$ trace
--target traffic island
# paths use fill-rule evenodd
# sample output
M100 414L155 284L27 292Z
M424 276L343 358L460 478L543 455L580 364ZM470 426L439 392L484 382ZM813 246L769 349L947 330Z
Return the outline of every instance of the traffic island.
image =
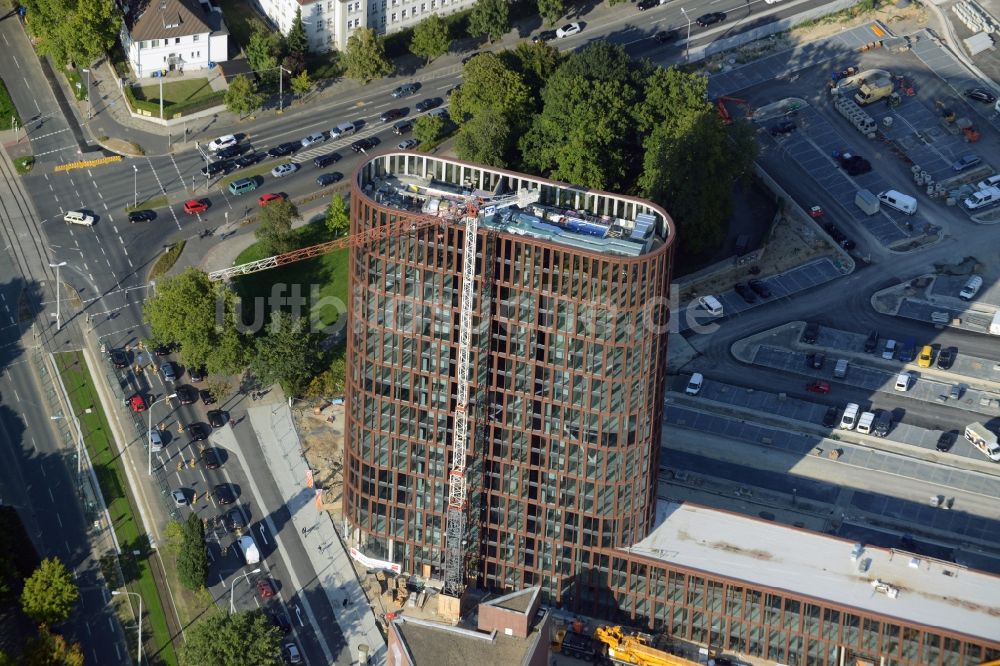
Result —
M143 600L144 654L146 663L176 665L178 661L171 638L180 635L179 627L171 627L160 590L166 583L162 567L156 558L145 530L136 516L136 511L122 465L122 458L114 445L110 427L82 351L55 353L54 358L73 413L76 418L121 551L115 559L113 552L102 557L102 570L111 588L125 587L128 591L140 595ZM133 615L119 606L123 627L133 620Z

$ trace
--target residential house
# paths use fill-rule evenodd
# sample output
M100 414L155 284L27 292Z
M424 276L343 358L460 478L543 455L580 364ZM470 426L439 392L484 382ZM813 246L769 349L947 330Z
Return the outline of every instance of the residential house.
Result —
M226 61L228 57L228 33L220 10L207 3L194 0L135 0L123 8L124 20L120 36L124 50L137 77L154 76L157 71L189 71L207 68L212 63Z

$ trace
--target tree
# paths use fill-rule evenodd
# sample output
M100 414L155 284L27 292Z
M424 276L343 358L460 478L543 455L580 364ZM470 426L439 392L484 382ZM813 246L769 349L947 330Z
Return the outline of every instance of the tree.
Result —
M73 578L59 558L46 558L25 582L21 596L22 610L36 623L52 626L64 622L69 616L79 596L79 591Z
M268 256L276 255L294 249L295 243L295 235L292 229L292 222L300 216L295 205L286 199L271 202L262 208L260 214L260 222L255 234L262 251Z
M376 36L374 29L368 28L361 28L355 30L348 40L347 47L343 56L347 76L366 84L373 80L387 76L393 69L392 63L386 55L383 40Z
M474 37L486 36L490 43L501 37L510 30L509 13L509 8L507 0L477 0L469 16L468 27L469 34Z
M433 14L419 22L414 28L409 50L416 56L424 58L427 63L448 52L451 42L448 25L440 15Z
M281 638L278 628L272 625L260 610L250 612L239 612L231 614L214 613L196 623L186 631L186 639L181 651L183 663L192 666L243 666L247 664L258 666L278 666L282 665Z
M305 393L306 397L321 398L330 398L344 395L346 384L346 372L345 349L341 347L335 351L330 367L311 381L308 386Z
M451 95L449 114L455 122L461 124L472 118L485 109L490 109L497 112L518 126L528 121L530 111L534 105L531 99L531 92L520 74L505 63L500 57L492 53L482 53L467 64L464 69L462 86Z
M285 40L287 49L290 54L306 54L308 51L308 41L301 15L301 7L296 7L296 12L291 26Z
M200 517L195 513L190 513L183 527L183 540L178 557L177 564L180 582L190 590L198 590L204 587L208 572L208 564L205 540L204 526Z
M69 643L62 635L52 632L47 626L41 625L38 630L38 635L26 642L22 657L23 666L84 666L85 660L81 645L77 643ZM0 664L5 663L0 659Z
M277 68L284 49L283 39L280 33L272 32L260 19L250 19L251 35L244 49L247 63L256 74L261 85L268 89L274 84L278 76Z
M226 398L232 390L232 386L228 381L219 379L212 379L207 382L207 388L213 400L220 402Z
M234 299L228 298L220 286L210 282L205 272L190 266L180 275L158 280L156 294L144 302L143 309L145 321L149 324L154 344L177 342L180 347L180 358L187 365L197 367L207 365L215 356L225 331L233 326Z
M114 0L29 0L24 3L30 16L27 26L38 39L38 52L52 57L60 67L73 63L87 65L107 52L117 41L122 18Z
M241 119L256 112L263 105L263 95L257 92L256 87L248 78L242 75L237 75L229 84L224 97L224 102L228 110L239 115Z
M350 220L348 206L342 195L340 193L332 195L330 204L327 210L325 222L328 229L333 235L338 236L348 233L350 228Z
M234 375L243 371L247 364L247 341L245 336L238 331L231 320L235 315L235 295L227 292L224 296L227 303L225 324L218 336L216 344L206 361L205 365L208 372L213 375Z
M265 385L279 383L287 396L301 396L314 375L320 358L319 354L320 344L319 335L310 329L308 319L304 317L297 318L286 312L272 312L270 326L265 334L257 338L254 355L251 360L251 368L257 378Z
M508 148L514 145L515 138L508 123L502 115L491 109L486 109L463 125L456 139L455 148L458 155L461 159L501 168L511 166L507 156Z
M445 120L439 115L425 115L417 117L414 123L413 130L413 137L422 143L430 144L438 140L442 133L445 125Z
M508 51L508 56L511 61L510 68L519 73L523 82L528 86L533 99L539 98L541 90L552 75L564 61L564 57L561 52L549 43L544 41L536 42L520 41L512 51Z
M308 71L303 69L299 74L291 79L291 88L293 93L298 96L303 96L311 91L314 86L314 82L310 78Z
M538 0L537 4L540 16L547 21L550 26L555 24L565 13L565 7L564 0Z

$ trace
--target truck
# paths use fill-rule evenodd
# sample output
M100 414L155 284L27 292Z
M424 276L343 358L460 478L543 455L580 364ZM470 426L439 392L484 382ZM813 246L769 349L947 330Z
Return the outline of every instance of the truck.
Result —
M849 366L849 359L838 359L835 366L833 374L834 378L845 378L847 374Z
M244 560L247 565L253 565L260 563L260 553L252 536L247 535L239 538L236 544L241 553Z
M978 422L967 425L964 434L965 439L984 454L992 461L996 462L1000 462L1000 445L997 440L997 436L983 424Z
M861 189L856 192L854 203L865 213L870 216L878 213L880 209L880 202L876 195L869 190L865 189Z
M596 629L593 637L606 647L608 657L611 662L617 664L635 664L639 666L698 666L699 662L684 658L654 647L650 638L644 635L636 633L626 634L620 626L603 626Z
M552 648L554 652L560 652L565 655L586 661L603 661L604 647L588 635L569 629L558 629L555 633Z
M892 94L894 87L893 81L888 73L876 69L860 80L858 91L855 93L854 98L857 104L864 106L885 98Z

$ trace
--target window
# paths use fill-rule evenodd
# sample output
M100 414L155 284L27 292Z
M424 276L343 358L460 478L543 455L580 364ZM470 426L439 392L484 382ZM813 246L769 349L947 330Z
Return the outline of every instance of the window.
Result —
M159 46L159 40L158 40L155 39L151 41L151 47L155 48Z
M193 42L197 42L196 43L200 41L200 35L196 34L194 35L193 36Z
M175 44L179 44L180 42L180 38L178 37L176 38L175 39Z
M397 20L397 13L393 12L391 15L391 22L395 23Z
M401 13L401 17L402 19L406 19L407 17L407 9L404 8Z

